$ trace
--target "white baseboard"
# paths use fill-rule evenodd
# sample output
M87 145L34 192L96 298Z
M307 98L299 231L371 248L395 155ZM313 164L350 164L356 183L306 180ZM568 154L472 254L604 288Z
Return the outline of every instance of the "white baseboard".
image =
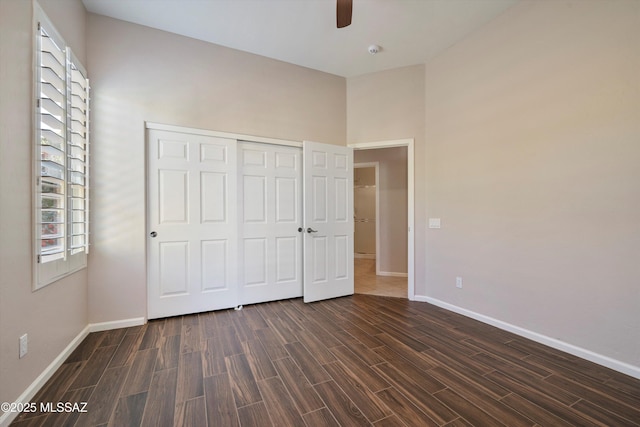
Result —
M98 332L108 330L138 326L146 324L146 320L143 316L138 318L125 319L121 320L97 323L92 323L88 325L89 332Z
M85 338L90 332L88 324L67 346L51 363L27 388L16 400L15 403L21 404L30 402L30 401L35 395L53 375L57 370ZM0 416L0 427L7 427L19 414L18 412L8 412Z
M497 319L459 307L437 299L425 296L415 295L415 301L426 302L451 311L474 319L526 338L595 363L604 366L635 378L640 379L640 367L629 364L594 352L524 328L519 327Z
M395 277L408 277L408 273L394 272L389 272L381 271L376 274L380 276Z
M376 254L357 253L354 253L354 258L359 259L376 259Z
M61 366L64 362L86 337L89 333L128 327L142 325L146 322L146 318L142 317L116 321L88 324L67 346L51 363L27 388L16 400L15 403L20 404L28 403ZM8 427L11 422L20 414L16 412L8 412L0 415L0 427Z

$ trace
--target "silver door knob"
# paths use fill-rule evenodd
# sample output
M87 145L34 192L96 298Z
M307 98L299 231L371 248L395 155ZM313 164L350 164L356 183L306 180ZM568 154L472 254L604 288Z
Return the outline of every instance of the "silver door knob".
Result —
M315 233L318 231L316 230L315 230L309 227L309 228L306 229L307 233Z
M157 232L153 231L151 232L150 233L150 237L155 238L157 236Z

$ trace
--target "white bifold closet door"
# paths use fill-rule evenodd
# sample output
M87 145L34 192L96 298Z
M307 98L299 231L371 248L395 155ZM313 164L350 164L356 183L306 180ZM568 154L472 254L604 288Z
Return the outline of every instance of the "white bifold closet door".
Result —
M259 143L240 142L238 151L239 163L239 182L238 195L240 246L240 297L240 304L248 304L303 296L302 281L302 223L302 152L301 148Z
M148 319L230 308L240 305L304 296L305 302L353 294L353 161L351 148L306 142L301 147L239 141L235 139L203 134L148 128L148 249Z
M237 304L238 237L237 210L237 141L229 139L149 129L148 134L148 266L148 319L233 307Z

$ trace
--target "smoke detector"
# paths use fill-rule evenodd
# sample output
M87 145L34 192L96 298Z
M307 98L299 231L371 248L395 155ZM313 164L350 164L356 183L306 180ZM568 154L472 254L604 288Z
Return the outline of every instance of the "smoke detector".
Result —
M373 44L368 47L368 52L372 55L374 55L381 51L382 48L378 45Z

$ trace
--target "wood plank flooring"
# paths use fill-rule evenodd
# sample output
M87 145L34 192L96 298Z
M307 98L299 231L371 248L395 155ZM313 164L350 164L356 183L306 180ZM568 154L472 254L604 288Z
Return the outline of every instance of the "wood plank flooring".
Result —
M372 426L640 426L640 381L616 372L428 304L378 296L357 295L307 305L298 299L247 306L241 311L228 310L150 321L147 325L90 334L36 396L33 402L87 402L87 413L21 413L12 426Z

